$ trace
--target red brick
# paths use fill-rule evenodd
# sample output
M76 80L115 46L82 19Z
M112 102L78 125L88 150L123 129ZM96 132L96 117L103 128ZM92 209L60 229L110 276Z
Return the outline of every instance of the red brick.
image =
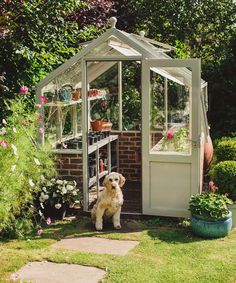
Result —
M70 164L81 164L82 163L82 159L78 158L71 158L70 160Z
M81 168L81 166L76 164L66 164L61 168L66 169L76 169Z
M69 171L67 170L58 170L58 174L60 175L64 175L62 176L67 175L69 174Z

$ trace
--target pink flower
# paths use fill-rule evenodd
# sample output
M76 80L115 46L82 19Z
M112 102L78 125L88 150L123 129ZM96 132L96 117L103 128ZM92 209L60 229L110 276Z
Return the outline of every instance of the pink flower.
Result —
M63 143L62 142L62 147L66 149L67 148L67 144Z
M20 87L19 93L24 95L28 93L29 90L28 87L23 85L23 86Z
M39 131L42 135L44 132L44 128L40 127L39 130Z
M21 121L22 125L28 125L28 121L24 119L23 121L22 119L22 123Z
M169 132L167 135L167 139L169 139L169 140L173 138L173 134Z
M213 181L210 181L208 185L209 186L209 190L214 193L218 190L218 188L214 183Z
M8 143L7 142L3 140L4 141L0 141L0 145L4 148L7 148L8 147Z
M50 225L52 222L50 217L49 216L46 220L47 225Z
M42 233L44 232L43 229L39 229L37 232L38 235L44 234Z
M42 121L43 119L43 117L40 113L38 116L38 121Z
M17 281L15 280L19 279L19 274L18 273L14 273L12 274L10 279L14 281Z
M35 106L39 108L43 107L42 106L41 104L35 103Z
M39 99L43 102L48 102L48 98L47 98L44 96L39 96Z

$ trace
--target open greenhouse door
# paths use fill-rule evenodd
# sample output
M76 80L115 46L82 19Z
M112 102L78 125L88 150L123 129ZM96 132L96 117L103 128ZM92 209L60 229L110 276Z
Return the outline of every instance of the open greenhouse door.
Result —
M142 156L142 164L143 214L152 215L183 217L188 216L188 204L190 196L201 191L200 156L200 140L201 136L200 113L200 96L201 92L200 59L188 59L184 60L176 59L150 59L148 60L143 60L142 69L142 143L143 147Z

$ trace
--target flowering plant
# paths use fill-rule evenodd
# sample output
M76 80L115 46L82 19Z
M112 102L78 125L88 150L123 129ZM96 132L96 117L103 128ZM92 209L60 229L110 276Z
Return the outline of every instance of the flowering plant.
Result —
M162 141L161 148L162 151L169 150L171 145L171 150L179 152L183 152L188 151L188 145L187 141L188 135L189 132L187 128L183 127L178 129L171 128L166 131L163 132L163 137L161 141Z
M44 207L44 204L48 204L53 207L53 205L56 209L60 209L63 205L64 204L69 204L71 207L76 200L80 200L80 192L78 187L77 189L77 185L76 181L72 181L62 180L53 178L50 180L45 180L42 184L41 190L39 192L39 200L41 207Z

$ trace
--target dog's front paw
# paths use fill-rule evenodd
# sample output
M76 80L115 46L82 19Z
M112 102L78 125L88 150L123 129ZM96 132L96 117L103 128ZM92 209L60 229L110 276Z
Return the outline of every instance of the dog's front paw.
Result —
M100 224L96 224L95 226L97 231L101 231L103 228L104 227Z
M118 230L121 229L121 225L119 224L117 225L115 225L114 228Z

